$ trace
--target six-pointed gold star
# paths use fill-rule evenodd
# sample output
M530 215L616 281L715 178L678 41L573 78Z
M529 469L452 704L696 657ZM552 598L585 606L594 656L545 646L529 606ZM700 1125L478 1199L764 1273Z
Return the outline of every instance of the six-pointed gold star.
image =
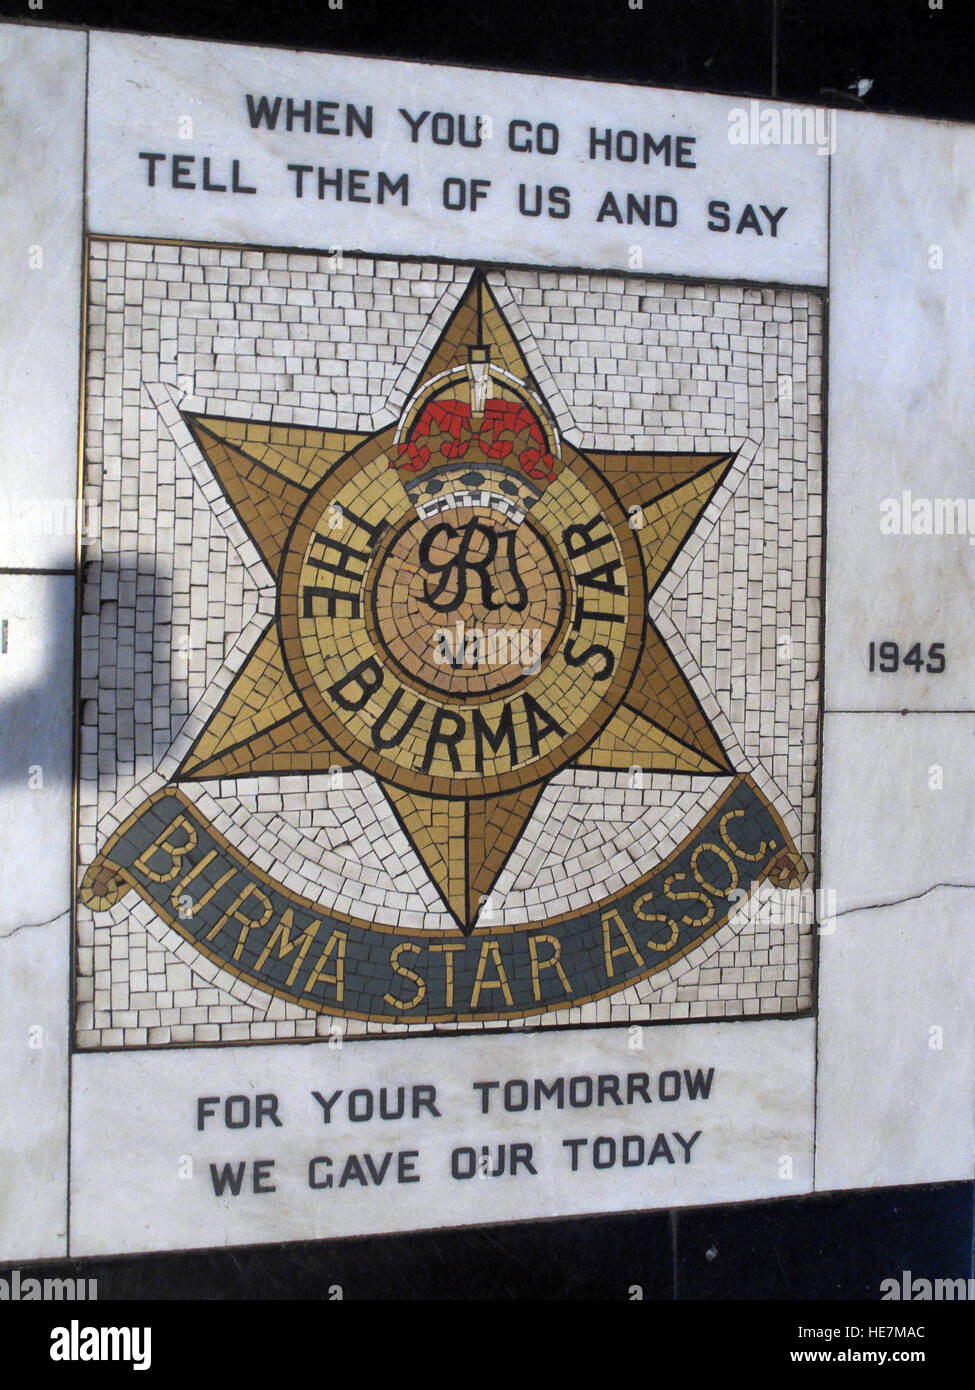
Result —
M374 774L462 932L468 933L550 779L565 767L730 776L734 771L694 692L647 615L647 603L734 463L734 454L581 452L555 431L526 360L483 276L476 272L420 375L397 425L371 434L187 415L193 436L278 588L278 609L181 765L178 781L324 773L337 766L360 766ZM508 670L436 655L436 642L456 626L509 634L517 623L545 636L545 656L530 670L507 657Z

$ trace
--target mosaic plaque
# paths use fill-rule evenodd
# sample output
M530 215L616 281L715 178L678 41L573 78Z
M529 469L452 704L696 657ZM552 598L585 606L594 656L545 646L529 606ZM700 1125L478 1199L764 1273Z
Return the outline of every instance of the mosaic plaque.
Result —
M818 294L411 262L388 262L183 245L93 240L89 246L88 511L113 523L87 550L82 627L81 909L77 1041L83 1048L327 1035L338 1018L351 1036L404 1027L603 1023L807 1013L812 1005L812 917L803 888L815 864L819 700L822 303ZM790 382L786 411L765 395ZM777 442L761 447L772 414Z
M37 1122L14 1143L23 1172L43 1170L46 1186L1 1214L5 1258L108 1254L706 1203L967 1175L972 1127L952 1099L973 1092L972 1058L957 1025L972 987L963 859L966 657L958 633L960 547L921 582L911 535L891 541L892 500L954 490L956 416L891 385L889 365L958 330L950 285L966 212L931 185L943 274L881 239L863 252L896 171L877 174L894 122L713 97L309 54L6 25L15 185L5 393L3 636L8 729L3 831L25 873L3 901L7 1044L19 1060L0 1117L9 1129L26 1107ZM971 131L911 123L919 165L949 167ZM924 1118L902 1133L896 1089L923 1095ZM900 797L915 807L911 849L885 816ZM64 128L76 131L65 183L48 172ZM884 341L883 282L906 338Z

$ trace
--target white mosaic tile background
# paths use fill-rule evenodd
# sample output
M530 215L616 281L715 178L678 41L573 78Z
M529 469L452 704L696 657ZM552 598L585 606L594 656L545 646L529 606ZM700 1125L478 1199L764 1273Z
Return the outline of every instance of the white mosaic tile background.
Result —
M171 776L274 610L268 575L184 427L178 410L369 432L391 424L470 277L470 267L200 247L97 240L90 243L85 431L87 532L82 614L79 878L113 829ZM739 460L651 602L651 613L740 771L748 770L775 806L809 865L814 868L819 725L823 307L814 292L661 282L639 277L521 271L490 271L489 281L563 433L580 449L741 451ZM290 889L365 919L441 931L450 925L436 893L370 776L348 772L337 787L326 777L261 778L184 787L219 830ZM339 1022L267 996L208 962L132 893L108 914L78 908L77 1043L87 1048L320 1036L421 1031L423 1027ZM634 788L626 775L566 771L551 783L494 891L498 922L533 921L604 898L674 847L723 791L727 781L648 775ZM689 956L613 998L491 1028L789 1014L812 1008L813 913L766 889Z

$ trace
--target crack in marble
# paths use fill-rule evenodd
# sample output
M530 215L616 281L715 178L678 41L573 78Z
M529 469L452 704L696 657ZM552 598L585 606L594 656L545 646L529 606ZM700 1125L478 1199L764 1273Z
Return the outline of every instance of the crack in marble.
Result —
M70 914L70 907L63 910L50 919L37 922L22 923L7 930L0 930L0 940L7 940L24 930L38 928L53 925Z
M870 911L897 906L908 902L917 901L942 888L958 890L975 890L975 883L960 883L940 881L919 892L888 901L865 904L861 906L849 908L830 914L831 918L835 919L856 913Z

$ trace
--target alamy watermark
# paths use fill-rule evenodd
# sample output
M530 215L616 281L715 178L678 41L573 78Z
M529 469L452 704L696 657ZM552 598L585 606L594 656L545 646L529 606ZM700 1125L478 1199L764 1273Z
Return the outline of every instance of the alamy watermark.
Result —
M438 629L434 634L434 660L437 664L460 668L504 667L518 664L526 673L537 674L540 670L542 654L542 634L539 628L489 628L469 627L458 621L453 627Z
M22 1276L20 1269L12 1269L7 1276L0 1277L0 1301L16 1302L21 1301L97 1301L97 1278L83 1279Z
M54 1361L91 1362L116 1361L131 1362L134 1371L148 1370L151 1365L151 1327L83 1326L74 1318L69 1325L52 1328L51 1335L50 1359Z
M880 531L886 535L906 535L967 536L969 545L975 545L975 498L933 498L916 496L906 489L899 497L888 497L881 501Z
M757 99L751 99L746 107L734 107L728 114L728 139L730 144L769 145L801 145L814 147L819 155L833 154L836 147L836 125L835 114L832 110L821 107L798 107L782 105L764 105Z
M837 895L834 889L820 887L814 889L803 886L790 889L775 888L766 881L754 891L736 888L728 894L733 910L730 921L739 931L745 928L749 921L746 904L761 908L763 925L780 929L795 924L802 930L816 929L820 936L830 936L835 932L837 916Z
M881 1281L880 1288L882 1301L975 1301L975 1278L935 1278L913 1277L911 1270L902 1270L899 1277L888 1277Z
M77 534L84 538L92 538L98 535L100 527L99 509L96 502L81 498L54 498L30 497L18 501L0 495L0 532L8 535L73 537Z

